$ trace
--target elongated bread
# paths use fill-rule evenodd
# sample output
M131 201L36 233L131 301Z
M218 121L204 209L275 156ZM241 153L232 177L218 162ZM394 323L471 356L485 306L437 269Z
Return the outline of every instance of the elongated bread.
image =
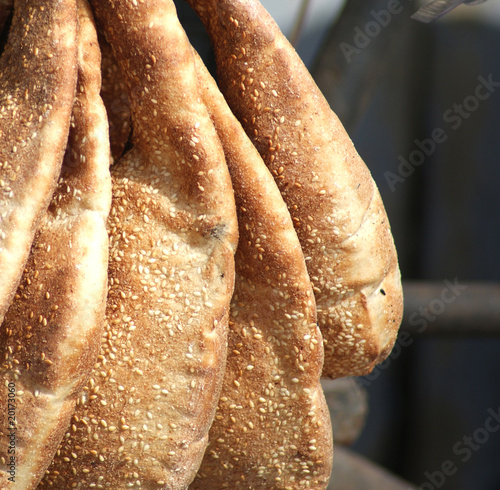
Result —
M329 413L319 380L323 361L323 341L316 323L314 296L300 245L287 208L271 175L241 126L231 112L203 63L198 59L197 67L203 99L209 109L224 149L234 188L238 212L240 239L235 259L236 271L235 289L231 304L228 361L218 411L210 432L208 449L197 476L190 489L261 489L326 488L331 473L333 444Z
M0 318L1 322L17 288L38 224L52 197L60 171L67 140L77 75L76 70L76 13L75 0L16 0L14 14L7 45L0 60Z
M36 235L20 286L0 329L1 382L4 398L10 402L0 413L0 488L19 489L34 489L44 474L68 426L78 397L96 360L103 331L107 285L108 240L106 224L111 202L111 180L109 170L109 147L105 109L99 97L100 83L100 59L96 35L88 5L79 0L79 77L78 92L74 107L68 146L59 183L49 208Z
M305 256L317 303L318 321L326 343L323 375L330 377L365 374L388 355L393 346L402 316L402 291L396 253L387 218L379 193L372 178L337 117L333 113L300 59L270 16L257 0L188 0L204 21L212 41L216 56L220 86L231 108L242 124L274 176L291 214Z
M146 489L184 489L193 480L203 456L220 392L226 358L228 310L234 284L234 252L236 248L237 228L234 198L223 152L206 109L200 102L191 48L177 18L173 2L169 0L131 3L95 0L95 11L125 77L132 105L133 148L112 167L113 199L109 223L110 245L109 289L107 311L107 329L103 339L99 359L73 417L71 430L67 433L43 483L58 489L108 487L115 490L136 487Z

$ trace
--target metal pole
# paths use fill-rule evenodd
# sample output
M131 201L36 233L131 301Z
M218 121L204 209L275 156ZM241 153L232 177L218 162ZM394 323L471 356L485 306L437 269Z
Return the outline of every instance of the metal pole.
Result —
M448 336L500 336L500 283L470 282L452 279L439 282L421 282L407 281L403 283L404 299L405 310L401 330L414 334Z

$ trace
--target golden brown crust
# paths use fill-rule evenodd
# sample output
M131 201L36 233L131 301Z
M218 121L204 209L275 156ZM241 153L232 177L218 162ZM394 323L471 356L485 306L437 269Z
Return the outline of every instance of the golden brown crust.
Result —
M7 46L0 60L0 274L0 322L15 293L39 220L47 208L55 187L60 170L68 134L71 111L76 83L76 9L74 0L17 0Z
M51 203L38 231L16 296L6 315L0 331L0 353L3 363L0 369L0 377L5 395L10 382L15 385L16 402L12 404L17 424L14 429L3 410L0 431L2 467L0 473L0 488L25 489L35 488L51 461L68 426L79 394L96 360L104 325L105 302L107 290L107 270L108 242L106 222L111 202L111 181L109 171L109 145L105 110L99 97L100 83L100 58L96 35L88 5L79 0L79 80L77 97L74 104L69 142L60 179ZM15 453L8 453L10 431L6 428L15 430ZM15 471L5 467L5 462L11 463L11 456L15 456Z
M211 37L217 60L220 86L230 106L242 124L274 176L290 212L305 255L316 298L319 324L326 342L323 375L329 377L366 374L388 354L393 345L402 315L402 293L396 254L386 214L374 182L337 117L333 113L296 53L284 37L272 19L257 0L188 0L203 20Z
M226 357L228 309L234 283L234 254L237 236L236 212L230 180L221 147L205 107L200 103L191 49L177 19L173 3L169 0L149 2L118 2L95 0L95 11L124 75L131 101L133 126L133 147L112 167L113 199L109 223L110 255L107 324L98 361L76 409L72 424L43 483L58 488L89 488L107 485L116 490L130 487L184 489L194 477L204 453L220 390Z
M110 45L106 41L104 35L99 35L99 43L101 48L102 58L101 70L102 72L102 83L101 96L105 104L108 117L111 152L113 162L117 160L123 153L130 136L131 130L131 118L129 97L125 85L124 78L116 61Z
M208 449L192 489L236 488L255 489L326 488L331 472L333 444L328 410L319 381L323 359L322 338L316 323L314 298L303 255L289 213L276 185L255 148L230 110L202 62L198 58L197 67L203 99L208 108L222 143L231 175L237 204L240 234L239 246L235 257L236 271L235 291L231 302L228 359L221 396L215 420L210 431Z

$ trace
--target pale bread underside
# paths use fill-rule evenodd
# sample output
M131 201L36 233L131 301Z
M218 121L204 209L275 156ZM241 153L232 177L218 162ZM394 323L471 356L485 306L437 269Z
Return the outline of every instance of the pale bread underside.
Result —
M25 490L35 488L51 461L68 426L80 391L86 382L96 359L104 324L105 302L107 290L107 268L108 242L106 223L111 201L111 181L109 171L109 145L105 110L99 97L100 81L100 59L95 30L88 6L79 0L79 76L78 93L73 110L70 135L61 175L53 199L36 235L22 279L13 302L6 315L0 331L0 354L3 362L0 373L5 394L9 383L14 383L16 392L15 407L16 429L14 474L3 465L0 474L0 487ZM13 455L7 451L12 420L3 410L0 431L2 464Z
M55 2L44 0L17 0L7 45L0 60L0 319L1 322L18 286L36 229L51 199L60 171L68 134L76 80L76 12L74 0L62 0Z

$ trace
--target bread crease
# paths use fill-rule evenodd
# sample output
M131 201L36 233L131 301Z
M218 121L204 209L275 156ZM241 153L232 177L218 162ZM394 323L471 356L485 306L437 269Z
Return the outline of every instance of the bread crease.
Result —
M12 11L14 0L0 0L0 33L2 32L5 27L5 25Z
M102 86L101 93L106 109L108 117L111 153L113 162L117 161L122 155L129 140L131 129L130 103L123 76L117 63L111 47L105 39L103 34L99 38L102 56Z
M198 58L197 69L203 99L214 122L223 146L235 191L240 233L240 240L235 258L236 272L235 292L231 301L228 358L222 391L215 420L210 431L207 452L191 489L264 489L326 488L331 474L333 443L328 410L319 380L323 362L323 344L321 334L317 326L314 297L301 248L287 208L269 171L229 108L203 63Z
M105 109L99 96L100 84L100 58L96 35L88 5L79 0L79 19L78 90L73 109L68 145L61 174L54 196L37 232L18 290L0 328L0 349L2 362L0 373L4 395L15 394L9 400L10 411L3 410L0 416L0 454L2 465L0 472L0 488L27 490L35 488L47 469L69 424L79 395L96 360L103 330L107 285L108 240L106 224L111 202L111 180L109 170L109 144Z
M77 76L76 67L76 9L74 0L15 0L14 13L7 44L0 60L0 322L13 298L29 253L35 232L53 194L60 171L67 140Z

